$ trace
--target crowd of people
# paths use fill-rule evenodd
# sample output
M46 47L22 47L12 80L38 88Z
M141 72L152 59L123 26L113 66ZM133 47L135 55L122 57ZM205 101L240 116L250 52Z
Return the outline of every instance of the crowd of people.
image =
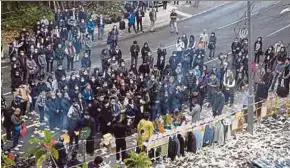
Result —
M8 140L13 139L13 148L17 146L22 122L21 116L25 116L34 111L38 111L40 116L40 125L48 124L50 129L66 129L70 137L70 145L78 149L80 129L88 127L92 130L86 142L87 153L94 155L94 140L97 133L105 134L110 133L116 136L117 152L126 149L125 137L135 132L138 127L138 135L146 134L145 141L152 135L152 125L149 123L165 115L176 115L182 112L185 108L189 108L189 113L192 117L192 122L200 121L200 113L203 106L206 101L212 108L212 116L222 115L224 105L233 106L235 91L246 87L249 80L248 66L252 66L256 88L256 102L267 98L268 89L273 90L276 84L280 87L283 79L283 86L289 91L290 74L289 69L289 59L284 45L281 41L264 50L262 38L258 38L254 45L255 57L253 64L248 65L248 39L236 38L231 46L231 54L215 53L217 38L215 32L208 34L206 29L196 38L196 36L183 34L176 42L176 50L169 54L162 44L157 51L157 56L154 56L149 44L145 43L141 47L135 40L130 48L131 60L131 65L126 65L122 57L122 53L118 45L118 29L115 25L109 35L110 48L103 49L101 53L102 67L93 67L90 57L96 53L91 53L92 41L96 33L94 27L97 26L99 30L97 34L99 39L103 38L104 25L101 14L97 20L92 20L82 8L59 10L55 13L55 21L49 21L44 17L36 23L33 34L24 29L11 45L10 57L11 61L11 86L13 97L11 105L7 106L3 96L1 108L4 115L4 126ZM207 55L209 60L217 56L221 63L209 68L204 63ZM74 64L81 59L81 71L74 71ZM63 60L67 56L67 67L63 68ZM138 65L138 58L142 58L142 64ZM121 157L117 153L117 159L125 158L125 154ZM139 125L140 121L151 127ZM264 61L260 65L260 58L264 57ZM245 99L247 99L247 91L245 90ZM139 28L142 32L142 23Z

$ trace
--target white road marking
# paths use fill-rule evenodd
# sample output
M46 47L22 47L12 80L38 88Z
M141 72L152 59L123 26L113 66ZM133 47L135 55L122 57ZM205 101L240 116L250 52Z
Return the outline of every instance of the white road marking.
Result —
M230 26L245 20L247 17L244 18L236 21L223 26L216 29L217 30L219 30ZM260 11L264 9L267 9L269 7L264 7L266 8L263 8L256 12L252 14L251 13L251 17L256 15L259 14ZM270 6L271 7L281 2L282 1L279 1L275 3Z
M290 24L287 25L281 28L280 29L273 32L267 35L266 37L269 37L277 33L278 33L283 30L289 27L290 27Z

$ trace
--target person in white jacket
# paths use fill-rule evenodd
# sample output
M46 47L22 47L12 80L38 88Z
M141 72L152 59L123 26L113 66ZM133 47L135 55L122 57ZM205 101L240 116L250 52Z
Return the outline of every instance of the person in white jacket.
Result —
M227 105L232 106L234 102L234 89L236 84L234 76L231 70L228 69L225 73L224 75L223 82L224 90L225 100L225 104L229 104Z
M282 41L278 41L274 46L275 57L277 55L283 46L284 46Z

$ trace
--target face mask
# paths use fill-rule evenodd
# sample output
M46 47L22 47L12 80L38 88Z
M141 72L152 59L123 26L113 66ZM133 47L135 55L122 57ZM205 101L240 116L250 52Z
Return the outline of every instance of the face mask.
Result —
M73 80L74 80L77 78L75 77L70 78Z
M94 78L90 80L92 80L94 83L95 79Z
M16 64L15 66L14 64L13 68L17 68Z
M81 78L81 82L84 82L86 80L82 79Z

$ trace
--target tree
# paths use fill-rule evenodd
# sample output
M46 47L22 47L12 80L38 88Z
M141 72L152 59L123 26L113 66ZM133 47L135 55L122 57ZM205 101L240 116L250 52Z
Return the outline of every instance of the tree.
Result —
M132 151L130 153L130 157L124 160L125 164L129 167L136 168L146 168L150 167L152 163L150 159L146 154L145 152L142 152L138 154Z
M54 140L54 138L51 133L48 129L45 129L43 133L44 133L44 137L42 138L33 138L29 139L29 142L32 143L36 144L36 147L31 149L27 151L26 156L27 157L31 157L29 156L34 155L35 157L35 161L37 168L41 168L44 162L50 157L54 162L59 159L59 154L57 150L55 149L54 145L56 144L56 140Z

